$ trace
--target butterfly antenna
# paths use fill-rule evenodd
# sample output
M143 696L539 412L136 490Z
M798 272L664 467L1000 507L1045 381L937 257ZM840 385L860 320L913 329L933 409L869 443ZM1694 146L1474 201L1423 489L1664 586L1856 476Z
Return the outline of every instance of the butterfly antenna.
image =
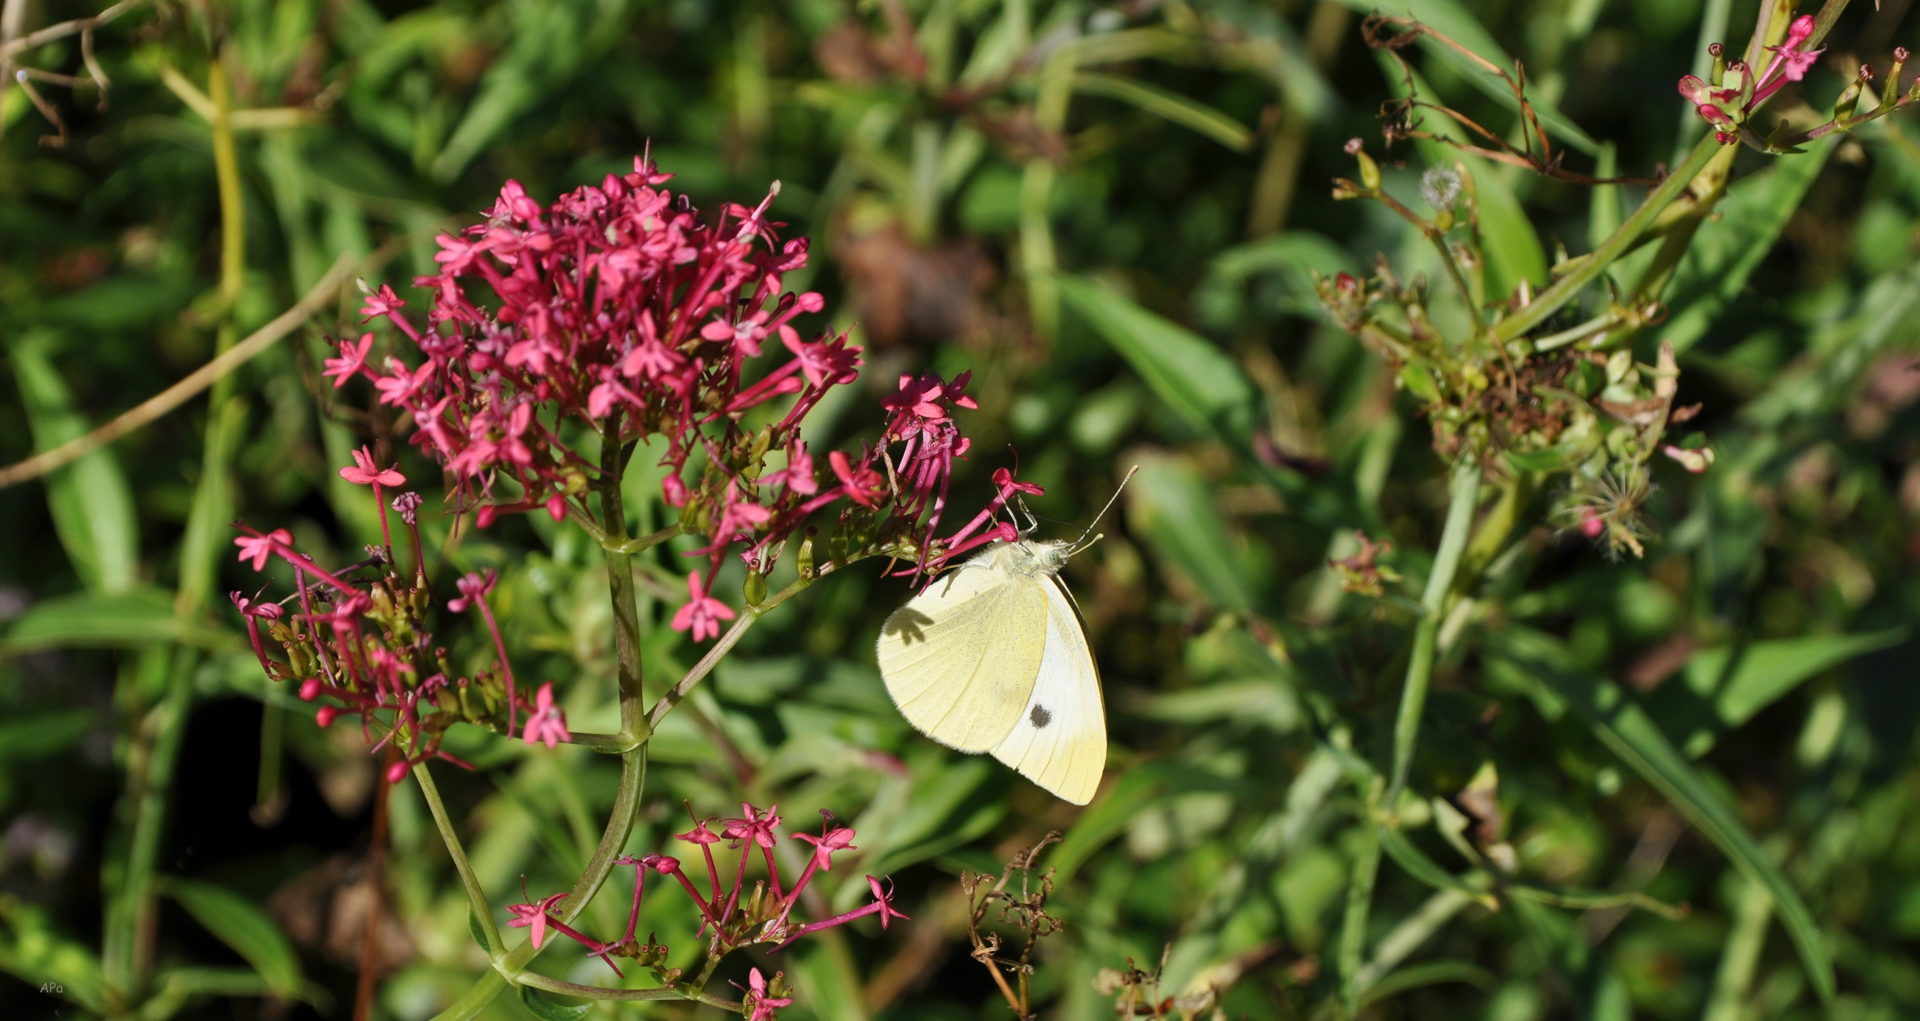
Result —
M1127 473L1108 502L1089 524L1071 549L1069 554L1075 554L1089 547L1104 537L1104 533L1093 535L1093 530L1113 506L1127 485L1139 470L1139 465L1134 465Z

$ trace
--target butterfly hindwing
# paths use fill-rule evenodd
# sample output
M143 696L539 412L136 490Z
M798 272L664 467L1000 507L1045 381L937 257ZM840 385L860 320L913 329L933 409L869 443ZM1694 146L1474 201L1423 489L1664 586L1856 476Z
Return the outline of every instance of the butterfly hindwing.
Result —
M1038 578L1046 599L1046 635L1043 653L1032 690L1011 730L992 750L995 757L1059 797L1076 804L1086 804L1095 793L1104 770L1106 750L1103 701L1098 674L1076 607L1056 576Z

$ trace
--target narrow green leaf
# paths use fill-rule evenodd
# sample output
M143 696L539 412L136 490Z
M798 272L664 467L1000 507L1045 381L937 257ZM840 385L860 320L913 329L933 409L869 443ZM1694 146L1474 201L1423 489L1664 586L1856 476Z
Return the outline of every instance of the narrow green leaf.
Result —
M1342 0L1360 14L1386 13L1410 16L1450 37L1453 41L1513 75L1515 62L1471 13L1455 0L1397 0L1384 4L1361 0ZM1418 43L1432 56L1450 65L1468 82L1507 109L1518 114L1520 105L1505 81L1439 41L1423 36ZM1589 156L1597 155L1600 147L1596 141L1552 106L1543 102L1534 89L1529 88L1528 101L1539 120L1553 137Z
M1408 966L1391 973L1369 987L1363 997L1363 1002L1369 1004L1386 1000L1417 988L1444 983L1462 983L1472 985L1484 991L1493 989L1498 983L1496 978L1486 970L1470 963L1461 961L1437 961Z
M1499 908L1499 901L1487 891L1471 885L1442 867L1397 829L1382 826L1380 834L1381 846L1388 856L1412 877L1437 890L1459 893L1481 904L1491 911Z
M56 929L44 908L22 902L11 893L0 893L0 938L0 969L33 986L54 984L68 1000L96 1014L101 1013L107 986L99 958L85 945L67 938Z
M1187 459L1174 455L1152 454L1140 458L1138 478L1126 493L1130 524L1167 560L1180 569L1199 588L1204 599L1221 608L1243 613L1254 607L1254 587L1243 556L1236 550L1224 519L1213 502L1208 485Z
M1689 688L1713 703L1726 726L1737 727L1805 681L1858 656L1901 643L1907 637L1905 628L1862 634L1822 635L1756 643L1737 650L1723 647L1698 651L1687 663L1684 677Z
M290 1001L299 997L303 984L300 961L292 946L275 922L256 904L232 890L215 884L168 877L162 887L164 893L174 898L204 927L248 962L282 1001Z
M491 955L493 950L480 920L470 904L468 910L467 918L470 933L476 942L484 952Z
M231 631L180 621L173 612L171 600L160 591L144 587L113 595L83 593L35 603L0 639L0 656L50 649L92 647L137 648L158 643L181 643L209 649L231 648L240 638Z
M1192 299L1197 320L1210 329L1231 330L1240 327L1246 310L1248 283L1257 277L1276 276L1283 288L1275 295L1264 284L1254 290L1260 299L1274 302L1270 307L1252 309L1256 313L1274 312L1318 319L1324 315L1315 289L1316 276L1361 269L1351 254L1325 236L1310 231L1294 230L1225 249L1212 259L1200 284L1195 288Z
M1751 274L1772 249L1791 216L1841 140L1838 134L1811 144L1806 155L1776 158L1767 169L1734 183L1716 207L1717 216L1700 225L1665 294L1672 313L1658 332L1648 334L1672 342L1676 351L1685 351L1704 336L1711 323L1742 293Z
M1055 279L1060 296L1125 358L1164 404L1197 429L1213 432L1230 441L1245 444L1254 423L1254 388L1231 357L1205 339L1109 290L1083 278L1063 274Z
M1058 882L1063 885L1092 854L1119 835L1138 813L1165 798L1176 794L1203 791L1241 792L1239 785L1216 774L1171 762L1149 762L1125 773L1106 793L1080 815L1062 842L1049 856L1047 863L1058 870Z
M1818 926L1804 900L1746 830L1735 811L1671 744L1648 713L1613 683L1572 666L1572 658L1558 639L1511 623L1490 635L1489 670L1522 690L1543 684L1587 718L1597 737L1640 774L1728 856L1739 869L1768 889L1820 998L1831 1001L1835 991L1833 968Z
M577 1004L563 1004L549 998L544 994L531 987L522 985L518 989L520 1001L527 1011L540 1021L574 1021L586 1015L593 1005L591 1001Z
M111 449L100 449L87 454L73 464L50 473L46 482L56 532L83 583L96 592L123 593L136 584L138 561L136 513L131 488ZM52 335L36 332L12 346L12 367L38 450L45 450L84 435L90 427L75 408L69 389L45 353Z
M41 712L0 720L0 762L31 761L59 753L76 744L95 724L94 714L83 709Z
M1073 91L1120 100L1146 112L1191 129L1236 152L1245 152L1251 147L1253 132L1223 112L1174 92L1142 82L1105 74L1082 72L1074 75Z

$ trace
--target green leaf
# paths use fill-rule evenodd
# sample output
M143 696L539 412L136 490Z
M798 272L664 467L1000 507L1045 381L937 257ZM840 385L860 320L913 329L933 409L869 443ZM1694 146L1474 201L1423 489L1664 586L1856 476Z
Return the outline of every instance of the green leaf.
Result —
M467 918L470 933L476 942L483 951L490 955L493 951L483 926L471 904L469 904Z
M1077 92L1120 100L1156 116L1191 129L1237 152L1245 152L1251 147L1253 132L1223 112L1184 96L1150 84L1105 74L1082 72L1074 76L1073 87Z
M1408 15L1440 32L1491 63L1513 74L1515 62L1467 9L1454 0L1398 0L1384 4L1363 0L1342 0L1360 14L1388 13ZM1504 107L1518 114L1520 107L1507 83L1460 53L1433 38L1423 35L1418 42L1429 54L1453 67L1465 80ZM1600 144L1551 105L1543 102L1534 89L1528 89L1528 101L1542 125L1556 138L1589 156L1598 155ZM1446 119L1438 114L1425 118L1429 123Z
M94 713L83 709L42 712L0 720L0 762L31 761L59 753L76 744L95 724Z
M1107 793L1082 813L1047 861L1058 870L1058 882L1063 885L1091 855L1117 836L1137 814L1164 799L1177 794L1204 791L1242 792L1240 785L1216 774L1173 762L1149 762L1130 771L1113 784Z
M256 904L230 889L210 883L170 877L164 880L162 891L177 901L205 928L248 962L282 1001L291 1001L299 997L303 984L300 961L292 946L275 922Z
M1713 321L1742 293L1751 274L1772 249L1791 216L1841 140L1839 133L1812 144L1806 155L1775 159L1767 169L1734 183L1714 209L1718 215L1701 224L1681 261L1667 290L1667 302L1673 311L1664 326L1647 334L1649 344L1655 337L1672 342L1676 351L1685 351L1703 336Z
M584 1016L593 1006L592 1001L576 1004L561 1004L529 986L522 985L518 989L520 1001L530 1014L542 1021L575 1021Z
M1498 910L1499 902L1490 892L1471 885L1442 867L1397 829L1382 825L1380 832L1382 850L1412 877L1437 890L1454 892L1469 898L1491 910Z
M1228 532L1226 522L1214 504L1207 483L1184 457L1150 453L1139 460L1139 476L1126 492L1130 523L1163 557L1181 570L1201 591L1204 598L1220 608L1242 613L1254 606L1254 584L1247 572L1245 558L1237 551Z
M1233 359L1213 344L1182 327L1089 280L1069 275L1055 277L1060 296L1130 363L1160 401L1196 429L1211 432L1242 446L1250 438L1254 420L1254 389Z
M67 999L96 1014L102 1013L106 984L100 961L89 948L60 934L43 908L23 903L11 893L0 893L0 969L35 987L53 982Z
M46 476L48 495L56 532L75 569L90 590L112 593L125 592L137 581L138 553L135 508L131 489L111 449L99 449ZM87 422L75 408L70 390L45 353L52 335L36 332L12 346L12 366L38 450L46 450L82 436L90 429Z
M1725 853L1741 871L1768 889L1808 974L1823 1000L1830 1001L1836 992L1833 968L1818 926L1804 900L1742 825L1736 812L1671 744L1650 715L1613 683L1577 668L1565 646L1553 637L1511 623L1489 634L1489 672L1524 691L1542 684L1586 717L1598 738L1645 779Z
M1310 231L1294 230L1225 249L1213 258L1201 283L1195 288L1192 299L1197 320L1210 329L1230 330L1240 326L1246 303L1243 292L1253 277L1271 274L1279 278L1281 293L1271 296L1264 286L1256 292L1262 299L1273 300L1272 311L1311 318L1321 318L1323 313L1315 288L1316 276L1361 269L1351 254L1327 237Z
M182 622L173 611L171 599L156 589L138 588L117 595L77 594L36 603L0 639L0 656L48 649L89 647L136 648L157 643L181 643L209 649L230 648L239 641L232 631Z
M1472 985L1484 991L1492 990L1499 982L1489 971L1470 963L1461 961L1437 961L1412 965L1395 971L1371 985L1363 996L1363 1002L1369 1004L1384 1001L1410 990L1436 984L1454 982Z
M1738 650L1723 647L1703 650L1691 656L1683 673L1688 687L1701 697L1711 700L1727 727L1738 727L1801 683L1860 655L1900 644L1908 635L1904 628L1870 633L1808 636L1803 638L1758 642Z

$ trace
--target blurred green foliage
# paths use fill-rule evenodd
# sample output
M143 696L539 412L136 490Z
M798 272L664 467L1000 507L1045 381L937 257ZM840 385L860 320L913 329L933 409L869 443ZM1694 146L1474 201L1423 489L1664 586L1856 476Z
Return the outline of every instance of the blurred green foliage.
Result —
M1387 256L1404 275L1439 272L1425 241L1376 207L1325 200L1348 136L1378 137L1373 112L1402 82L1361 44L1347 4L1304 1L1104 4L1035 1L237 0L135 5L92 40L112 89L36 82L60 129L11 80L1 105L1 457L11 462L80 434L168 385L295 301L344 252L401 289L511 176L544 200L652 154L703 209L783 184L772 208L818 255L788 286L826 292L830 319L861 338L874 398L907 369L976 373L962 507L1015 452L1064 536L1142 465L1105 540L1068 567L1103 669L1113 748L1102 796L1076 812L986 759L955 755L913 734L886 697L869 650L906 583L849 570L766 619L653 739L648 804L630 848L656 851L685 817L776 801L795 824L826 808L859 829L859 859L819 888L839 911L866 895L862 873L894 876L911 925L834 930L771 960L800 990L788 1017L1001 1018L1007 1008L965 948L957 873L990 870L1052 828L1061 934L1042 943L1032 984L1048 1018L1110 1017L1098 971L1162 962L1164 991L1221 985L1227 1017L1331 1017L1344 982L1375 1018L1893 1018L1920 1014L1920 694L1920 551L1919 270L1920 148L1898 120L1795 157L1740 156L1731 192L1676 274L1662 336L1681 351L1680 397L1720 456L1704 476L1659 468L1646 558L1617 563L1534 514L1442 626L1433 688L1396 831L1366 821L1363 791L1389 765L1399 677L1448 499L1443 469L1392 370L1322 318L1312 279ZM322 335L355 329L347 298L200 402L0 498L0 998L4 1016L345 1016L363 959L379 967L378 1016L424 1020L462 994L486 966L445 852L411 783L391 790L388 918L364 948L374 764L355 732L316 729L302 703L261 679L234 617L175 599L218 561L217 592L256 582L188 526L216 510L292 529L303 548L342 564L379 533L368 498L333 475L358 443L405 444L367 392L324 387ZM1488 57L1523 59L1538 103L1571 126L1569 165L1646 174L1698 135L1672 82L1753 21L1753 0L1420 0L1405 6ZM581 534L533 515L448 544L453 565L501 569L497 603L521 676L556 679L577 728L613 730L612 632L599 556ZM443 781L488 891L561 889L593 847L618 766L578 747L551 754L456 730L447 748L482 768ZM1621 185L1587 190L1475 159L1492 286L1543 285L1555 252L1589 250L1640 197ZM188 704L147 930L156 966L133 1008L116 998L115 896L165 727ZM204 106L215 61L231 83L245 225L238 297L223 296L215 151ZM641 558L647 680L657 691L699 654L663 623L682 596L683 543ZM1472 68L1436 50L1410 55L1432 93L1504 132L1515 119ZM1881 67L1912 21L1903 2L1845 14L1829 45ZM1354 529L1391 541L1400 579L1378 599L1348 594L1327 560L1355 553ZM682 961L698 955L690 906L655 896L641 919ZM10 53L11 66L83 75L78 35ZM817 415L821 440L856 438L879 423L873 405L852 399ZM1399 146L1385 167L1388 191L1410 196L1442 146ZM8 1L0 25L8 40L92 8ZM1342 930L1370 840L1384 850L1364 931ZM635 471L628 505L643 533L667 523L656 480ZM571 981L606 981L603 964L560 949L541 967ZM584 915L589 930L619 930L619 882ZM1804 959L1831 955L1839 995L1823 1007ZM1842 80L1816 69L1803 93L1823 109ZM485 663L483 636L457 633L452 655ZM588 1016L655 1016L603 1003ZM505 996L485 1016L523 1015Z

